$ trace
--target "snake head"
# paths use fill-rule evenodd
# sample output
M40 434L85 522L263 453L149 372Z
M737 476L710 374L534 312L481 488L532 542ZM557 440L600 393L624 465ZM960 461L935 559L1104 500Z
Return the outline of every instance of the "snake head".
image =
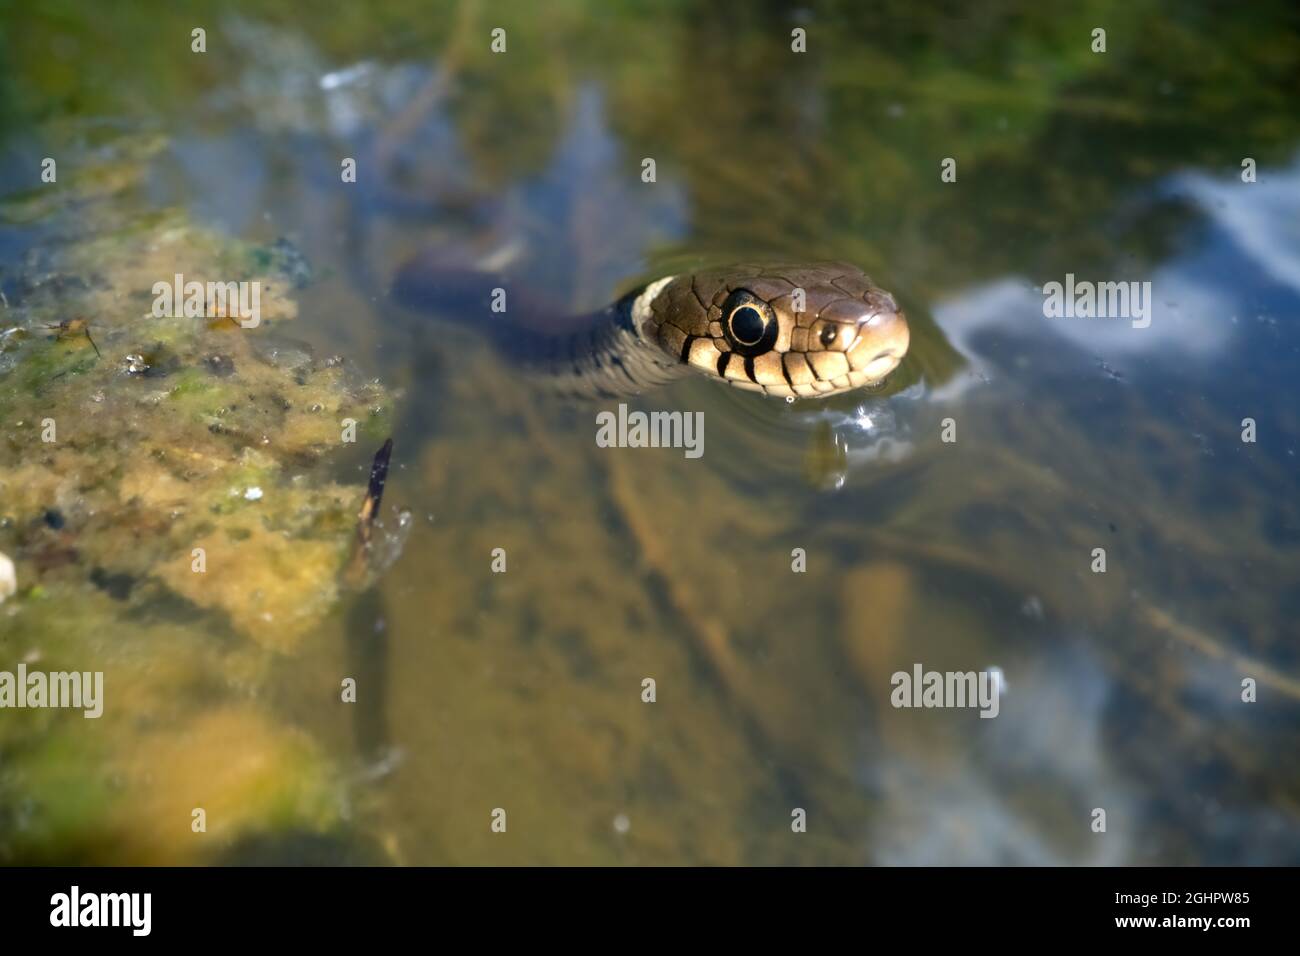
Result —
M636 316L643 336L679 360L738 387L782 397L823 397L878 384L900 364L909 344L908 322L892 296L851 264L836 263L739 265L670 278L651 285L637 302Z

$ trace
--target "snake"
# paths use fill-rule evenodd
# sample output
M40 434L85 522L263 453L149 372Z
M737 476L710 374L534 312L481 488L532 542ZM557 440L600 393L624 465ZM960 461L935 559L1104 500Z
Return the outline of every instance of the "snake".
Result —
M577 317L534 299L505 298L504 313L489 311L486 303L509 292L511 284L497 274L443 269L419 257L398 269L390 290L395 301L407 307L480 319L495 347L517 366L526 369L560 393L608 398L637 394L695 373L737 388L785 399L826 398L859 389L879 388L905 355L909 342L908 321L895 299L852 264L838 262L738 264L661 277L632 290L605 308Z

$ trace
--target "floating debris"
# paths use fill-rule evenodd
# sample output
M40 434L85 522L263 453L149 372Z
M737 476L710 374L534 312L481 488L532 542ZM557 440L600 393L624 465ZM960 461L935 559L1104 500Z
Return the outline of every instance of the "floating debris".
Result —
M95 351L97 357L103 357L99 349L91 336L89 328L89 321L84 318L79 317L72 319L65 319L54 325L46 325L47 329L55 330L57 339L61 340L66 337L80 335L85 337Z

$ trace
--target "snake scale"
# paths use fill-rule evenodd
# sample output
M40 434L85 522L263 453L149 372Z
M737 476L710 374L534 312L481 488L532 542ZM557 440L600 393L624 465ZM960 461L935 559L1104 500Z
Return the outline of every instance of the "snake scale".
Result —
M549 386L564 393L609 398L639 393L695 371L739 388L785 398L823 398L855 389L877 387L901 362L909 343L908 321L894 299L854 266L837 262L802 264L743 264L660 278L633 291L607 307L589 315L565 320L566 333L553 332L560 311L534 302L511 306L506 315L487 311L493 290L507 287L507 282L491 274L444 270L418 258L399 269L391 289L394 299L405 306L450 314L479 315L496 347L511 361L538 374Z

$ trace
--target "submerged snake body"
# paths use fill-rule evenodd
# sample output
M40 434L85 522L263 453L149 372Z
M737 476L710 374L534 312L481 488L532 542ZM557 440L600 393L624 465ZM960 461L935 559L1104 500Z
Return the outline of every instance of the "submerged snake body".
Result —
M608 307L579 320L575 331L560 336L542 331L553 316L535 305L512 309L515 321L488 325L493 341L504 354L563 392L612 398L636 393L671 381L693 369L737 387L781 397L823 397L878 384L900 363L909 342L907 321L893 298L854 267L840 262L805 265L740 265L659 279L629 294ZM418 260L399 271L394 287L395 298L407 305L430 306L439 311L463 311L469 301L484 303L491 276L468 283L464 275L426 268Z

